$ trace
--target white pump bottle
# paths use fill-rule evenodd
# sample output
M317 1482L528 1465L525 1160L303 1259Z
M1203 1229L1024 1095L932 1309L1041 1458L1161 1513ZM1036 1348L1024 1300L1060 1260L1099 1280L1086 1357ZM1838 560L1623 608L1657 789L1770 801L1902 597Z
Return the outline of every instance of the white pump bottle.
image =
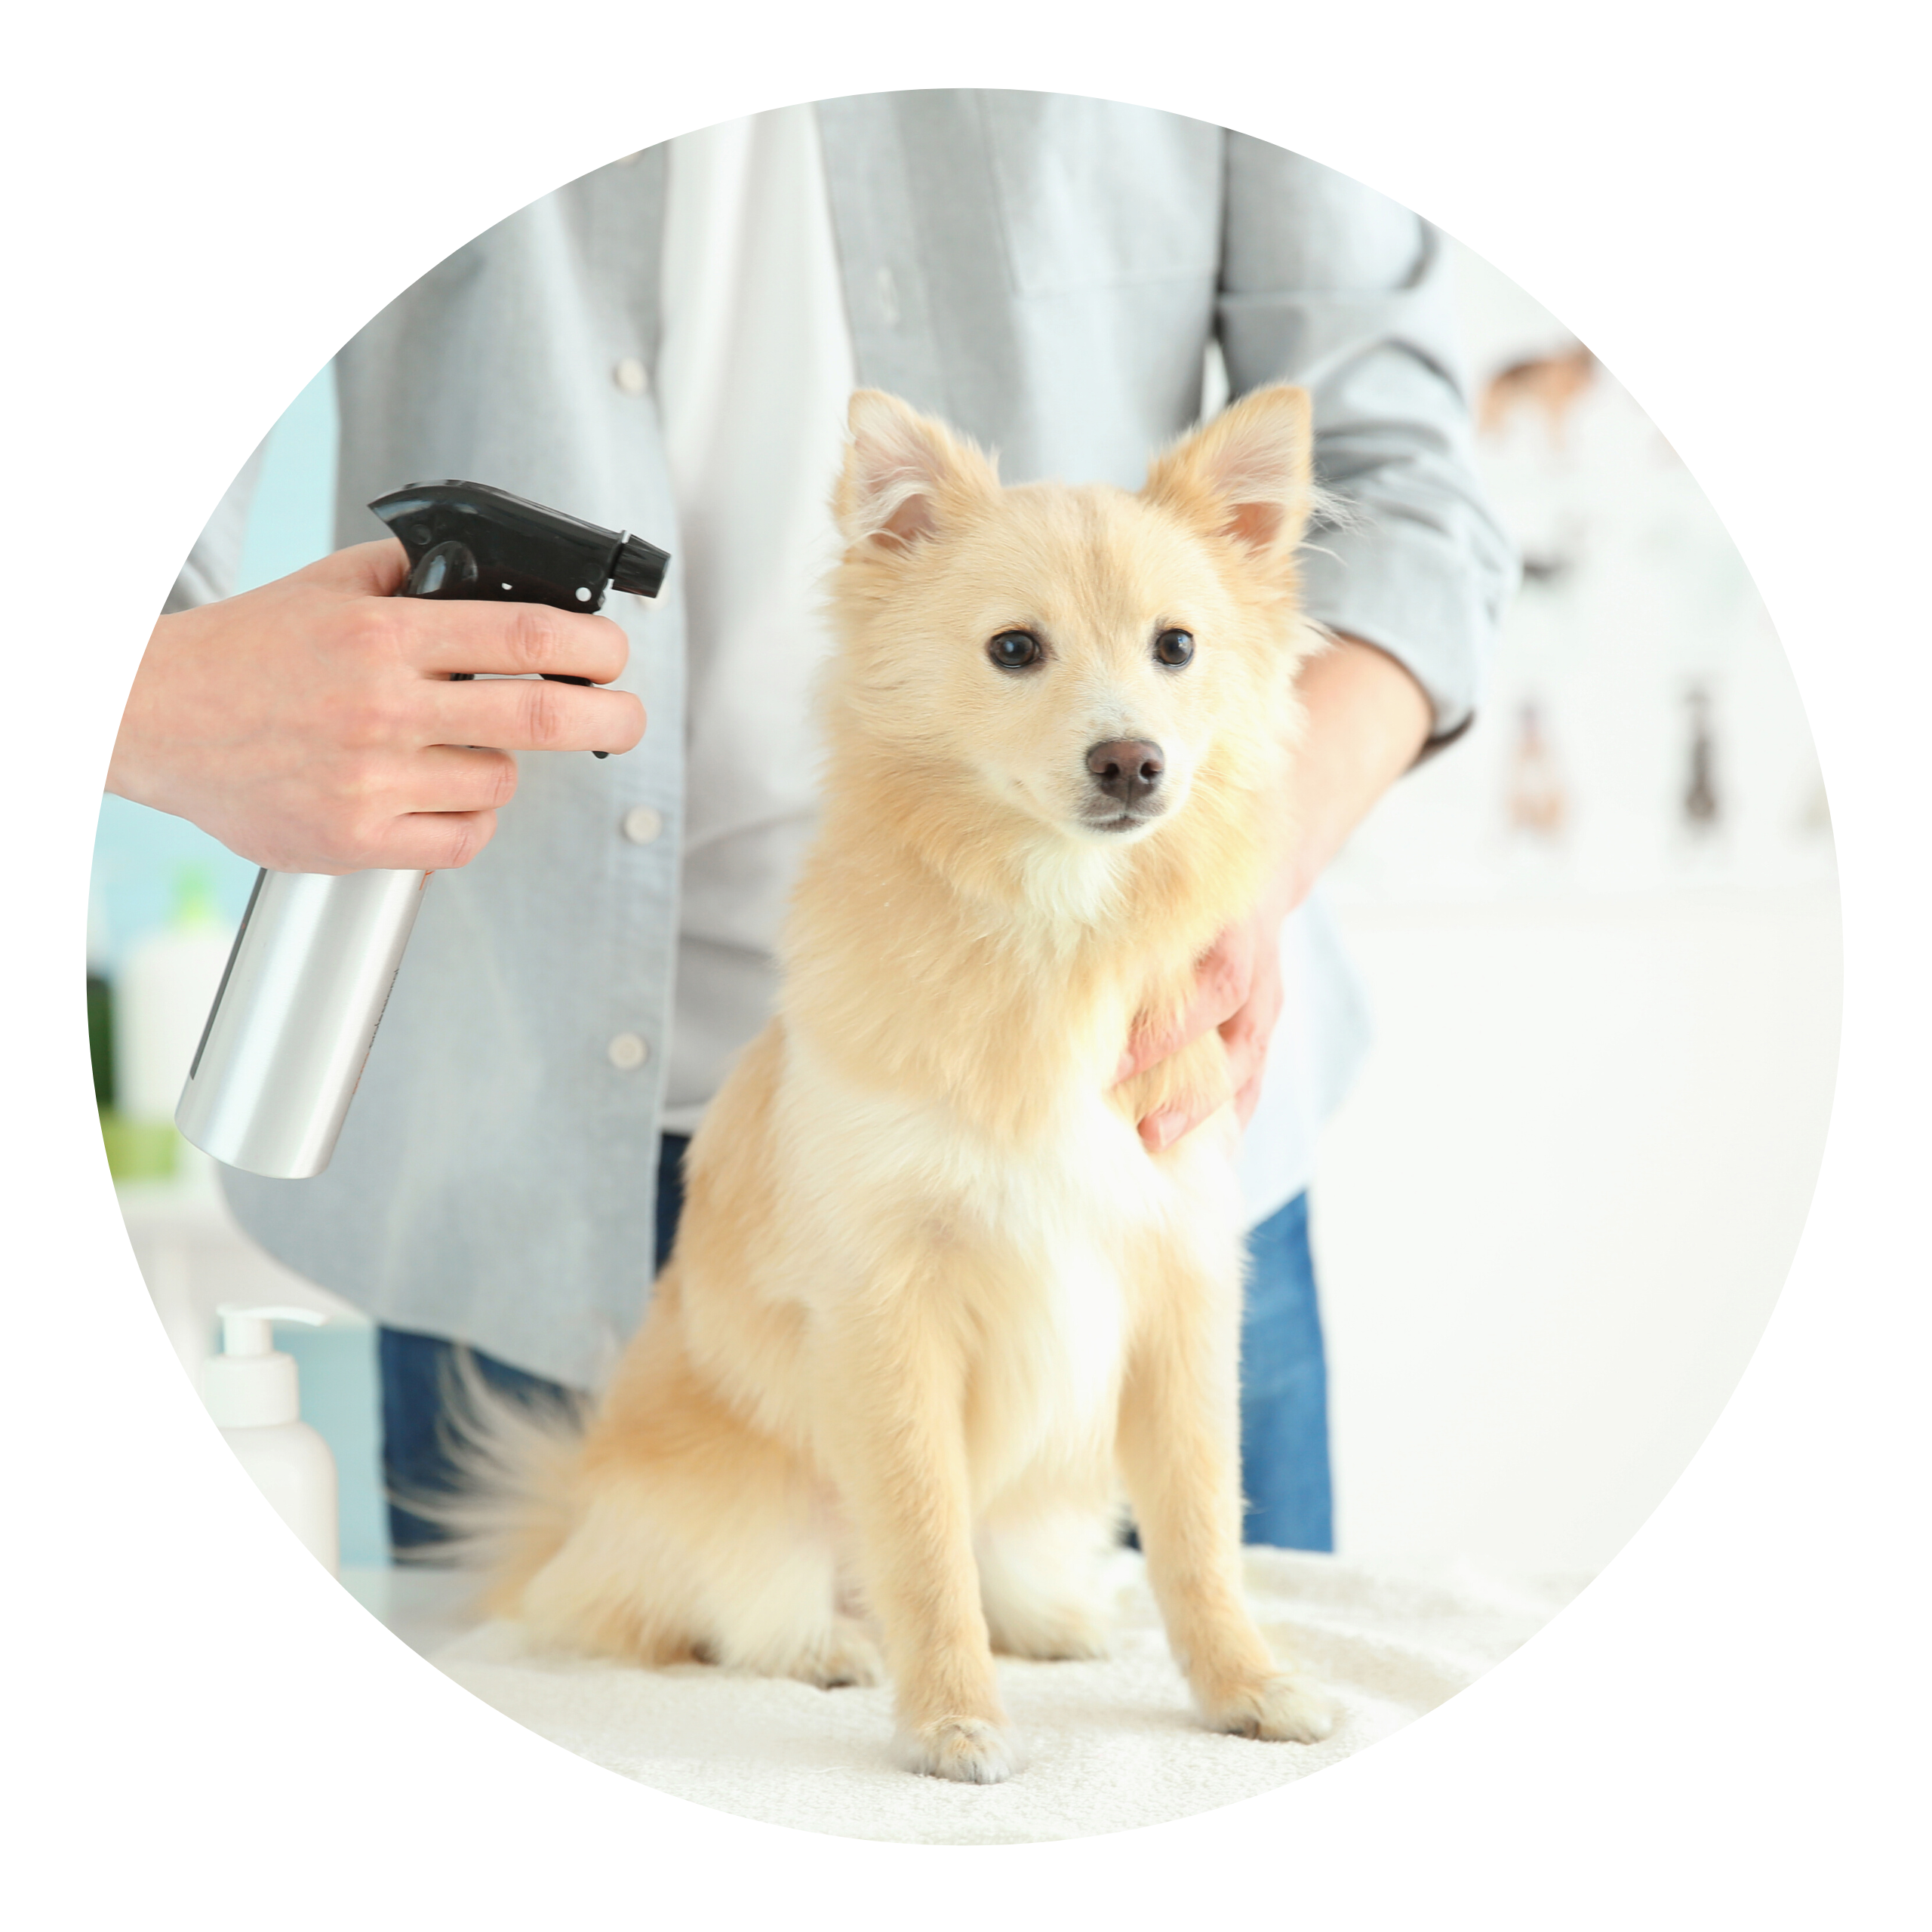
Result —
M208 1358L202 1367L202 1391L205 1404L245 1469L285 1521L332 1576L338 1572L339 1531L337 1472L331 1454L318 1432L300 1420L297 1366L291 1355L273 1349L272 1323L278 1319L320 1326L325 1318L310 1309L225 1305L217 1310L223 1328L223 1352Z

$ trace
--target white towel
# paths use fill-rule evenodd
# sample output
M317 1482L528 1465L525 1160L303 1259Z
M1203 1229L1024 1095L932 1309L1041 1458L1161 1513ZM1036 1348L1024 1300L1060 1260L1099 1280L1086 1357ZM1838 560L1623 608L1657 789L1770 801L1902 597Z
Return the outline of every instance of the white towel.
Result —
M792 1681L746 1678L693 1664L658 1672L532 1654L517 1625L488 1623L431 1649L431 1661L457 1682L519 1723L595 1763L661 1791L749 1819L854 1838L939 1844L1022 1843L1103 1833L1183 1817L1272 1789L1337 1761L1432 1709L1524 1642L1588 1580L1577 1575L1503 1576L1467 1564L1398 1564L1254 1549L1246 1553L1246 1586L1261 1628L1281 1653L1300 1656L1337 1696L1343 1715L1332 1737L1315 1746L1236 1739L1201 1729L1165 1644L1139 1555L1120 1552L1109 1578L1115 1597L1115 1654L1100 1662L1045 1663L1000 1659L1001 1689L1026 1754L1022 1770L999 1786L966 1786L906 1774L891 1761L889 1689L817 1689Z

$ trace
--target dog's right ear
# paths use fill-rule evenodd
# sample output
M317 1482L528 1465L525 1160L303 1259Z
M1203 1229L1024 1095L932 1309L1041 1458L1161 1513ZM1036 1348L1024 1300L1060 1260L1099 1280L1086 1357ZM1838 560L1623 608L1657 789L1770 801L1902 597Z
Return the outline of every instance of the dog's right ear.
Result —
M1275 383L1251 392L1155 459L1143 494L1232 543L1269 571L1290 570L1314 506L1311 407L1306 390Z
M832 503L837 522L848 544L902 552L939 534L997 492L997 475L989 460L975 446L956 437L936 419L920 414L898 398L878 390L860 390L851 398L848 416L851 438Z

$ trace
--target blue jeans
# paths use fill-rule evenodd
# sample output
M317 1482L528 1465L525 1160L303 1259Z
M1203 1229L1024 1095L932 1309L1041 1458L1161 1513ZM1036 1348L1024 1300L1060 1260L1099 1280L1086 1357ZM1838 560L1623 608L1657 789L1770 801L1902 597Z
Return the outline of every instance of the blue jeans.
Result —
M1309 1238L1306 1195L1301 1195L1249 1234L1251 1267L1241 1335L1241 1444L1246 1542L1294 1549L1332 1550L1333 1537L1324 1355ZM452 1345L436 1337L385 1328L379 1334L385 1477L392 1491L432 1492L448 1487L450 1473L441 1441L441 1377ZM660 1149L656 1266L661 1269L670 1250L683 1200L681 1166L688 1140L666 1135ZM488 1382L510 1395L527 1398L555 1394L555 1385L472 1350L475 1364ZM389 1506L392 1545L398 1549L417 1549L438 1540L435 1527L395 1502Z

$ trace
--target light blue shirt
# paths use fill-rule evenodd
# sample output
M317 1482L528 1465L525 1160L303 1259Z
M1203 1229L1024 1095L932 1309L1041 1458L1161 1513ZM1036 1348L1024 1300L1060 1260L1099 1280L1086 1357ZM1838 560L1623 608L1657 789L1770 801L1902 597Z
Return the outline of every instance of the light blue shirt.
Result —
M1208 342L1218 339L1233 392L1286 379L1312 390L1320 480L1352 506L1346 525L1315 531L1303 567L1311 614L1395 656L1429 695L1439 740L1467 723L1515 569L1513 554L1475 484L1444 249L1419 218L1342 176L1247 137L1156 112L1064 96L949 91L848 97L816 110L859 381L894 392L1000 451L1003 475L1140 482L1149 454L1195 420ZM531 757L491 845L469 866L434 879L331 1168L308 1182L225 1177L237 1215L273 1253L390 1325L451 1337L555 1380L594 1386L637 1321L648 1292L657 1139L675 977L769 974L769 961L678 930L686 691L683 608L675 561L659 600L612 599L651 724L645 743L624 758ZM648 372L655 364L665 155L655 148L598 171L518 212L434 268L362 331L340 355L339 541L381 534L366 502L405 482L449 476L487 481L678 550L678 525ZM1341 1094L1367 1036L1358 995L1318 899L1284 933L1288 995L1243 1168L1251 1214L1267 1214L1307 1183L1318 1125ZM245 478L197 545L171 605L226 593L238 551Z

